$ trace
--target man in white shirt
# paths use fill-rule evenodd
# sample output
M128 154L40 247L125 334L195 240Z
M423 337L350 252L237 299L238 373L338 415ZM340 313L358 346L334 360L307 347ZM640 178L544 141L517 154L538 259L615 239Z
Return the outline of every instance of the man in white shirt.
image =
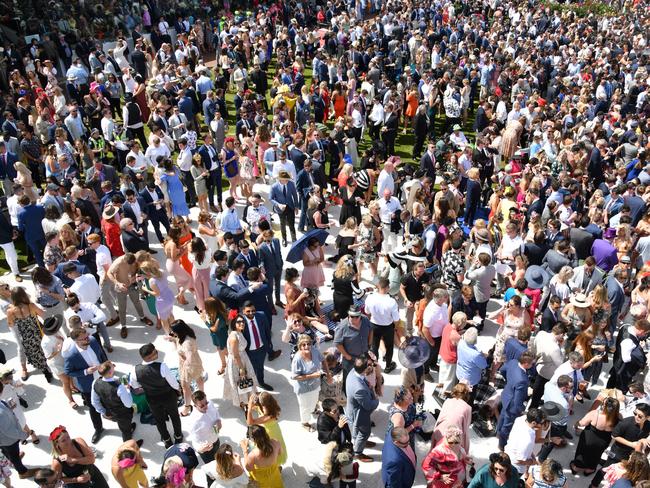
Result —
M393 252L397 245L398 236L396 232L391 231L391 224L398 211L401 211L401 205L398 199L392 196L392 191L388 188L383 191L383 198L379 200L380 212L380 217L382 225L384 239L382 245L382 252L386 254Z
M436 289L433 294L433 298L427 305L423 314L423 330L424 337L430 345L430 354L429 359L425 365L425 379L433 381L429 370L436 369L441 342L441 338L443 330L449 323L448 306L449 294L446 289Z
M364 122L363 121L363 117L361 111L361 102L356 100L353 104L353 108L351 116L352 117L353 133L355 139L358 145L360 143L362 135Z
M191 151L187 144L187 140L184 138L178 139L179 153L177 159L177 164L180 170L183 183L187 189L188 203L189 207L195 206L197 198L194 187L194 179L190 172L193 156Z
M561 325L555 325L550 333L541 329L534 338L533 346L536 356L536 368L537 374L533 387L533 391L531 397L531 408L535 408L539 406L544 390L545 385L553 376L554 371L561 365L564 360L563 346L565 339L565 328Z
M63 273L70 279L74 280L73 284L69 287L69 291L76 294L82 302L96 304L100 298L101 294L101 289L95 278L92 274L80 274L75 263L69 262L63 266Z
M291 175L291 180L295 182L297 178L297 175L294 163L290 160L286 159L286 150L282 148L278 148L276 152L279 159L273 163L272 175L275 180L277 180L281 171L286 171Z
M133 418L133 399L130 390L115 377L115 368L112 362L106 361L99 366L98 372L101 377L96 379L93 383L91 391L91 403L94 409L107 419L115 421L122 435L122 441L130 440L136 427L136 423L132 422Z
M393 371L396 367L396 363L392 360L393 354L395 329L400 319L397 301L389 295L389 280L385 278L379 278L377 285L377 291L371 294L366 298L365 305L365 310L370 316L370 320L373 326L371 334L372 340L372 350L377 357L379 357L378 351L380 343L383 340L386 352L385 357L386 365L384 372L387 374Z
M536 431L541 428L547 419L546 413L540 409L532 408L526 414L515 419L508 441L505 447L505 451L509 456L512 464L521 475L525 474L529 466L538 463L533 452L535 447Z
M394 170L394 165L391 161L387 161L384 166L379 175L377 179L377 195L384 195L387 188L393 194L395 190L395 184L394 179L392 174Z
M107 246L101 244L101 237L97 234L90 234L88 237L88 242L91 249L95 251L97 272L100 286L102 303L107 310L110 318L106 325L110 327L116 324L119 320L115 299L113 292L113 286L110 280L106 279L106 275L112 263L112 259L110 251Z
M573 382L573 386L572 390L569 394L569 402L572 406L575 397L581 398L581 391L583 391L586 386L582 373L582 369L585 363L583 355L579 352L573 351L568 354L568 360L557 367L550 381L552 383L557 383L558 377L565 375L570 377Z
M192 395L192 399L194 406L192 413L187 417L188 429L189 434L188 439L195 451L201 458L206 465L214 460L214 456L220 444L219 437L219 432L222 426L222 422L219 411L215 404L207 399L205 393L200 390L196 390Z
M374 98L371 112L369 116L370 125L369 126L369 134L372 140L378 139L380 134L380 130L382 126L384 119L384 108L379 98Z
M67 324L72 316L77 316L86 327L91 328L95 328L101 335L104 347L107 352L113 352L113 350L106 325L106 315L95 303L89 302L82 302L80 298L76 293L72 292L67 296L66 301L68 308L64 311L64 315ZM99 336L95 336L99 341Z

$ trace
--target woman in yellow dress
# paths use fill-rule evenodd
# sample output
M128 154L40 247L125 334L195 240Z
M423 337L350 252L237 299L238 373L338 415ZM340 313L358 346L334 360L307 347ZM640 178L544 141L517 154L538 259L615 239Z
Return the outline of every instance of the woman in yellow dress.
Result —
M244 465L250 476L250 479L256 481L259 488L284 488L280 467L278 460L283 452L283 448L279 442L270 438L266 430L262 426L256 425L248 427L247 435L247 439L242 440L240 444L244 453Z
M262 392L258 395L250 395L247 410L247 424L250 426L262 426L266 431L270 438L280 443L282 451L278 458L278 465L282 466L287 460L287 451L285 442L278 422L281 409L275 398L270 394L266 392Z

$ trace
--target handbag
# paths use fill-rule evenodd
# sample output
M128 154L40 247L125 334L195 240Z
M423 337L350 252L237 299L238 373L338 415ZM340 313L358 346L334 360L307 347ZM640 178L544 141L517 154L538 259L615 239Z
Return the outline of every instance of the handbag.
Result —
M239 395L245 395L251 393L253 389L253 379L247 376L241 376L238 382L237 389Z

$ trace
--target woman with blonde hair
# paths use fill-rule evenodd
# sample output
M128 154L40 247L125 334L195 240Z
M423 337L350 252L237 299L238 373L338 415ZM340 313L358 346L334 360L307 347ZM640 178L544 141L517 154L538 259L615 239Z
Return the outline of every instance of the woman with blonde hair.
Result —
M219 447L215 455L215 460L209 463L202 468L205 474L214 480L209 488L248 488L250 480L247 473L243 466L242 459L238 453L234 451L231 445L227 443L223 443Z
M572 266L563 266L558 273L551 278L548 289L544 295L557 296L562 300L563 304L567 304L571 297L572 292L570 287L569 282L574 273ZM541 303L545 303L545 298L543 298Z
M76 247L79 246L79 239L76 233L68 223L62 225L59 231L59 240L61 249L65 250L68 246L72 246Z
M36 202L39 197L38 192L34 188L31 171L22 162L18 161L13 164L17 174L16 181L19 184L23 187L25 195L29 197L31 202Z
M174 321L173 310L174 296L172 291L169 286L167 277L163 273L157 261L150 258L139 265L140 271L149 282L142 285L142 291L155 297L156 301L156 311L159 321L156 327L158 330L162 326L166 334L170 334L171 323Z
M496 214L501 216L501 221L500 226L503 234L507 233L506 232L506 227L510 221L510 211L514 208L518 208L515 198L516 192L514 188L510 186L505 188L503 195L505 196L500 202Z
M365 295L365 291L359 287L357 279L357 271L355 266L353 257L345 255L338 260L333 276L332 282L334 309L342 319L347 317L349 309L354 305L355 299L360 299Z
M174 276L178 290L176 297L180 305L185 305L188 303L184 295L186 290L193 288L192 277L184 268L181 264L181 257L188 252L187 248L188 244L181 244L180 241L182 231L180 227L174 225L170 227L164 246L164 251L166 258L166 269L169 275Z
M255 144L257 144L257 156L259 175L264 183L266 180L266 168L264 162L264 154L266 150L270 147L271 135L267 125L263 124L257 127L256 134L254 140Z
M422 467L427 483L427 488L458 488L462 486L465 481L465 474L466 466L471 463L471 458L469 458L465 449L461 446L462 436L462 430L458 427L453 425L448 427L441 442L436 445L427 455L422 463Z

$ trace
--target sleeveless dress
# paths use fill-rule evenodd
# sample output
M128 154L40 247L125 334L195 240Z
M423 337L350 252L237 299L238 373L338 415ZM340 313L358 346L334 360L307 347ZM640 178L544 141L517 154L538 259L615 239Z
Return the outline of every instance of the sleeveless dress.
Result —
M164 275L160 278L151 278L149 282L156 285L160 293L156 298L155 302L156 304L156 313L161 320L166 320L171 316L174 302L174 295L170 287L166 276Z
M182 287L186 289L193 287L193 284L191 276L181 265L179 260L173 260L167 257L166 262L166 267L167 273L175 278L175 281L178 288Z
M366 263L371 263L375 262L377 257L374 248L373 244L374 238L374 227L368 227L365 225L361 225L358 227L359 231L359 241L365 243L365 245L358 248L358 258L361 262Z
M190 337L187 337L182 344L179 344L179 360L180 380L188 384L201 378L204 372L201 359L198 353L196 340ZM180 357L181 351L185 357L185 359Z
M282 453L278 457L276 461L277 465L281 466L286 463L287 459L287 451L286 446L281 429L277 420L272 420L262 424L262 425L271 439L278 441L282 447Z
M239 172L238 164L236 159L225 164L223 170L224 168L224 173L227 178L230 179L237 176ZM228 161L230 159L235 155L235 151L233 150L224 149L225 155L224 161Z
M193 270L193 265L189 259L188 253L184 253L180 258L180 263L183 268L191 277ZM192 233L188 233L183 235L179 239L179 244L182 245L192 240Z
M217 332L210 331L212 342L214 346L221 350L225 349L227 344L228 328L225 320L223 317L219 317L217 321ZM209 330L213 324L208 321L203 322Z
M325 277L321 264L313 264L304 267L301 277L301 288L320 288L325 282ZM306 247L304 254L311 260L319 258L320 254L313 251Z
M65 488L110 488L106 480L98 468L93 464L89 465L77 464L70 464L57 458L62 467L62 476L68 478L73 478L83 475L84 471L88 471L90 477L90 481L86 483L66 483ZM72 438L72 442L77 450L81 453L84 453L76 440Z
M270 466L262 467L258 467L255 465L250 471L250 479L257 482L259 488L284 488L284 486L278 462L277 461Z
M165 173L160 176L161 182L165 183L167 193L171 202L172 212L173 216L186 216L190 214L185 198L185 190L181 181L177 173L170 175Z
M14 326L18 332L20 337L27 360L34 368L49 372L45 356L42 349L41 344L42 334L35 316L29 315L28 317L20 318L17 317L14 322Z
M573 461L575 466L583 469L592 470L596 470L600 462L602 454L609 445L612 437L612 432L601 430L590 424L582 432L580 436Z
M227 347L228 352L224 386L224 398L231 400L234 406L238 406L242 403L247 403L249 394L239 396L238 385L240 379L239 370L234 358L234 351L228 342ZM254 387L254 392L258 383L252 364L245 350L248 344L242 333L235 331L231 331L229 335L236 334L238 341L238 349L239 355L246 371L247 376L252 379Z

